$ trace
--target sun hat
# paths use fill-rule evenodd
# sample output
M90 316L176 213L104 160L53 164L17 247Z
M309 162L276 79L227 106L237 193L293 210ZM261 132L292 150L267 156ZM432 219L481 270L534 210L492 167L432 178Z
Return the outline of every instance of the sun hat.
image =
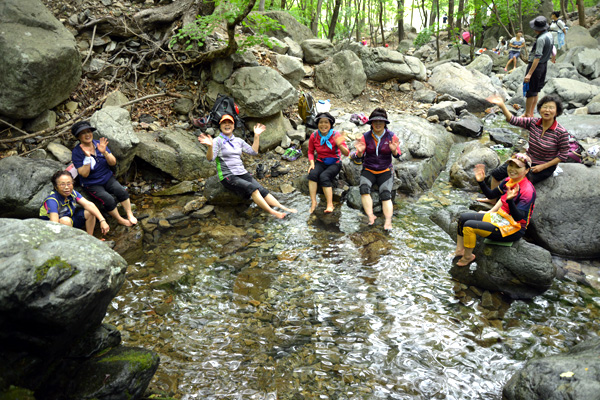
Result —
M329 120L331 124L332 128L335 123L335 118L328 112L318 114L315 118L318 124L318 122L321 118L325 118Z
M92 127L88 121L81 121L76 123L71 127L71 131L72 133L76 138L83 131L89 128L92 132L97 130L95 129L97 128Z
M223 115L219 122L219 124L223 123L226 120L228 120L235 124L235 120L234 119L231 115L227 114Z
M387 112L381 108L377 108L370 114L368 122L366 123L371 124L375 121L382 121L388 124L390 123L387 117Z
M539 16L530 21L530 26L533 30L538 31L543 31L548 29L549 27L546 17L542 16Z
M532 168L531 167L532 162L531 159L527 154L523 153L518 153L513 155L509 161L514 163L520 167Z

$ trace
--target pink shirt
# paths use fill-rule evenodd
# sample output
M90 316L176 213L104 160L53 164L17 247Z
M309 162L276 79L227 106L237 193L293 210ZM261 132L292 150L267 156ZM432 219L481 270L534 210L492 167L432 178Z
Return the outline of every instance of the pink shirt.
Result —
M334 132L334 134L330 137L329 142L333 145L331 150L326 144L320 145L320 136L317 130L311 134L309 139L308 150L308 160L314 160L315 158L314 152L316 151L318 161L321 161L325 158L336 158L341 159L341 153L339 149L335 143L335 139L340 136L339 132ZM341 142L343 147L347 148L346 142Z

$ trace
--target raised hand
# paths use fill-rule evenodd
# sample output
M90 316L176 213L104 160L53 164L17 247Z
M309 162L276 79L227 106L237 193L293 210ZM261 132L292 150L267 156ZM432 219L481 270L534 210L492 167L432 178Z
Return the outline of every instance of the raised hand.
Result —
M392 152L392 153L396 152L399 146L400 142L399 138L396 136L394 136L392 140L389 144L389 147Z
M335 141L336 146L338 147L342 146L343 143L345 143L346 139L344 135L344 132L340 132L339 136L335 137L334 141Z
M516 197L519 193L519 186L520 185L516 184L515 185L509 188L508 187L506 199L512 199Z
M496 105L500 106L500 105L504 104L504 101L502 97L498 94L493 94L488 97L485 99L489 102Z
M366 149L366 145L362 140L358 140L354 143L357 153L358 153L362 156L364 153Z
M254 133L255 135L259 135L263 133L266 129L266 126L262 124L258 123L257 123L254 128Z
M476 164L478 165L475 165L473 172L474 171L475 178L477 181L478 182L482 182L485 178L485 165L483 164Z
M198 141L202 144L213 147L213 138L209 135L203 133L198 137Z
M101 154L105 152L108 144L108 139L104 137L101 137L97 146L97 147L98 150Z

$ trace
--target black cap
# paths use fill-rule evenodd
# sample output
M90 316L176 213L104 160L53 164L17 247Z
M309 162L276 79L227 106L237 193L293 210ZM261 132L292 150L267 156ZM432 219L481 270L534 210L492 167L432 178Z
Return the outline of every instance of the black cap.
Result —
M549 27L546 17L543 16L539 16L534 19L530 21L530 26L533 30L538 31L544 31L548 29Z
M320 119L325 118L329 120L332 127L335 123L335 118L328 112L318 114L315 118L316 122L318 123Z
M384 109L380 108L377 108L370 114L368 122L366 123L371 124L375 121L382 121L389 125L390 121L388 120L387 113Z
M95 129L97 128L92 127L89 122L85 121L81 121L76 123L71 127L71 131L73 135L77 138L79 134L83 131L89 128L92 132L97 130Z

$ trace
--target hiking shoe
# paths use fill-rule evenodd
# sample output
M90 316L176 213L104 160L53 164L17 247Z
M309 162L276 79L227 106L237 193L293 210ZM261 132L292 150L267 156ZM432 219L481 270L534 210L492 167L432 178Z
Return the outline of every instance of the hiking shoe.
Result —
M255 174L257 179L263 179L265 175L265 169L263 164L258 164L256 168L256 170Z
M299 158L302 154L301 150L300 150L293 148L292 148L287 158L288 161L294 161Z
M278 162L276 162L271 168L270 173L271 171L271 177L276 177L282 175L284 175L290 172L290 168L283 166Z
M293 148L289 148L285 150L285 151L282 155L282 159L290 161L289 160L289 156L290 158L291 153L293 150Z

